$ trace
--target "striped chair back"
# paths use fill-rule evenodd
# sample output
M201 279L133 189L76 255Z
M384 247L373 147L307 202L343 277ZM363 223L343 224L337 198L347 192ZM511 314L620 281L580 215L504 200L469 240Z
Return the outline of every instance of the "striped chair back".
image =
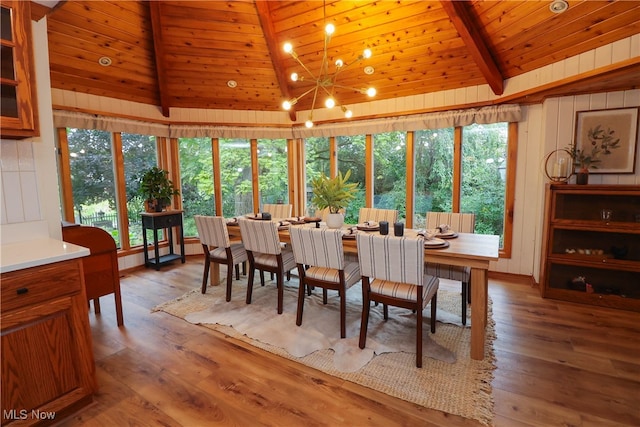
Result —
M272 221L254 220L243 218L238 219L242 241L246 250L258 253L276 255L281 254L281 247L278 234L278 226L276 222Z
M263 204L262 212L266 212L270 213L273 219L282 219L291 217L292 213L292 204Z
M381 236L376 234L358 233L356 237L359 263L362 276L388 281L398 282L422 286L424 281L424 240L420 237L397 237L389 235Z
M475 225L475 213L462 213L440 212L426 212L426 228L431 229L435 228L442 224L446 224L450 225L451 229L456 232L469 233L474 233Z
M342 239L342 231L338 229L301 227L299 226L293 226L289 228L291 243L296 263L299 264L343 270L345 266L344 253Z
M359 212L358 223L363 223L367 221L377 221L375 222L386 221L391 225L398 221L398 211L393 209L364 208L360 208Z
M198 235L202 244L209 246L213 246L217 247L226 248L230 247L230 241L226 221L222 216L210 216L194 215L195 219Z

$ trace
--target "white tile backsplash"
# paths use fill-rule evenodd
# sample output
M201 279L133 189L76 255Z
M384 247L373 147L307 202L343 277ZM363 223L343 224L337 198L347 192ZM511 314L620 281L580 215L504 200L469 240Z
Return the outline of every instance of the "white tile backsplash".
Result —
M2 216L0 223L5 224L12 224L42 220L40 201L38 191L37 176L32 142L22 141L0 140L0 171L2 178L1 186L2 192L2 207L1 211Z

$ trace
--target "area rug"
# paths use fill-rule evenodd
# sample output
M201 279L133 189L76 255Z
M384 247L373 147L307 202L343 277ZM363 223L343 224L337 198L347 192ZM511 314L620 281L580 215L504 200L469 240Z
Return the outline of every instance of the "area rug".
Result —
M316 289L312 295L305 298L303 321L300 327L295 325L298 291L298 281L293 277L285 285L283 314L278 315L276 309L276 288L273 282L267 281L265 286L254 285L252 305L245 304L246 281L234 281L231 302L225 302L224 286L211 286L204 295L198 289L155 307L152 311L162 311L198 325L214 329L262 349L317 369L329 374L426 407L476 420L488 426L493 418L493 402L491 393L494 365L493 342L495 335L490 302L484 361L470 360L470 327L462 327L460 312L460 293L439 289L436 334L430 334L430 308L424 310L423 339L423 368L415 368L415 315L408 310L389 307L389 321L383 321L382 307L371 307L366 347L362 351L358 346L361 312L361 289L358 283L347 292L347 337L340 340L339 313L339 299L336 292L329 291L328 304L322 304L322 289Z

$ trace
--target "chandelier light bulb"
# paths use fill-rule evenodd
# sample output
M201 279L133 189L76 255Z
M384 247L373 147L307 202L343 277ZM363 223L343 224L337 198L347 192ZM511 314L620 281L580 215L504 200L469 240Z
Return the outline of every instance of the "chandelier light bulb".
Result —
M353 116L353 112L349 109L346 109L346 111L344 111L344 114L346 118L351 118Z
M372 51L368 48L363 51L363 57L366 59L370 58L372 55Z
M325 26L325 31L327 35L332 35L335 31L335 26L332 24L330 23Z
M325 106L330 109L334 107L335 105L335 100L331 97L330 97L325 100Z
M341 59L337 59L335 62L335 66L338 68L344 67L343 66L344 64L342 60Z
M289 110L291 109L292 105L292 103L288 100L287 100L282 103L282 105L283 109L288 111Z
M305 122L305 126L308 128L312 128L314 124L313 123L311 119L310 119Z
M377 92L375 88L371 87L369 88L368 88L366 92L369 97L373 97L375 96Z
M291 43L287 42L286 42L283 47L284 51L287 53L291 53L293 51L293 47Z
M292 81L296 82L296 80L297 82L299 77L298 74L296 72L293 72L290 77Z

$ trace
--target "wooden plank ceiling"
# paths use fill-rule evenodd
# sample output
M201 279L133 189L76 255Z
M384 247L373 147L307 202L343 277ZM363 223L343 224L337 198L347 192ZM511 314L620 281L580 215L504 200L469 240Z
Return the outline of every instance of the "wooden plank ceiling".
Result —
M167 115L171 107L278 111L284 100L298 96L316 85L302 67L281 48L286 41L291 42L302 63L315 75L320 74L324 42L324 23L333 23L337 30L328 43L329 74L335 71L334 61L339 58L351 65L339 73L336 83L349 88L376 87L378 100L487 84L496 95L502 94L505 80L633 35L640 32L640 1L569 1L570 8L562 14L551 13L548 1L469 1L459 2L410 0L382 1L288 1L236 0L229 1L63 1L48 13L49 52L52 87L156 105ZM541 99L545 93L555 95L625 89L640 87L640 71L637 60L630 66L530 95L529 101ZM334 87L337 101L344 105L365 102L368 98L357 90ZM313 91L298 101L294 109L309 110L313 101ZM372 58L357 62L357 56L366 48L372 49ZM294 71L305 77L306 81L291 82L289 75ZM98 64L101 57L111 58L110 67ZM373 66L374 74L363 73L366 66ZM320 106L324 98L319 95L315 107ZM228 81L236 81L236 87L229 87Z

